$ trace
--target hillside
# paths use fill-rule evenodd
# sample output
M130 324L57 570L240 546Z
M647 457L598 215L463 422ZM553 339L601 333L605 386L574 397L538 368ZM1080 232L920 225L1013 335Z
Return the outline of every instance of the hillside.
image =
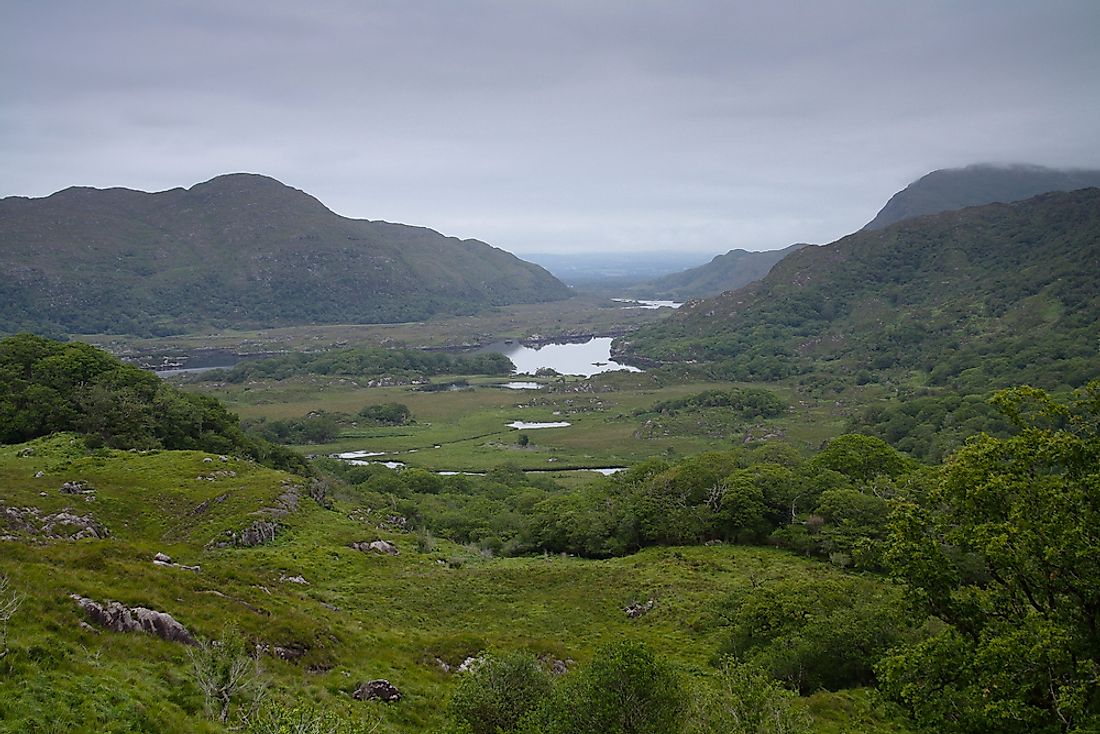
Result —
M370 323L415 321L440 313L468 313L491 306L567 298L568 289L543 269L479 241L450 238L429 229L377 221L354 220L337 215L314 198L268 177L231 173L191 187L151 193L122 189L70 188L41 199L10 197L0 202L0 331L163 334L205 326L251 327L314 323Z
M750 586L798 583L800 589L855 584L861 591L890 592L886 581L851 579L829 565L770 548L697 547L649 549L631 557L596 561L556 555L504 558L407 529L381 497L347 486L318 503L317 484L237 458L190 451L131 452L87 449L77 436L58 434L26 444L0 447L0 574L21 597L0 661L0 732L238 732L206 717L188 640L224 639L226 625L243 635L257 661L257 677L267 682L266 708L315 706L361 726L310 728L248 727L247 732L441 732L448 695L463 679L456 666L485 650L526 650L563 671L581 669L608 640L642 640L701 689L708 682L709 661L729 630L719 613L726 598ZM863 690L811 695L795 703L812 714L820 732L851 731L851 717L868 733L904 731L867 707ZM186 639L108 629L88 608L111 601L148 618L164 613L186 629ZM396 686L402 698L392 703L351 700L360 682L378 679ZM623 612L625 605L656 596L658 606L637 619ZM378 540L393 553L370 550L365 544ZM247 712L233 698L232 721ZM77 494L66 494L65 485L82 487Z
M947 384L969 391L1022 382L1051 387L1082 384L1096 373L1100 312L1100 188L1051 194L1010 205L998 204L906 220L885 229L861 231L826 246L809 246L781 261L764 280L740 290L684 306L671 317L616 343L624 358L642 362L709 361L726 377L770 379L815 371L869 381L873 371L896 370L932 384Z
M807 245L795 244L781 250L758 252L735 249L714 257L709 263L659 278L636 288L637 293L648 297L684 300L713 296L728 290L734 290L764 277L776 263L788 255Z
M922 177L894 195L872 221L863 228L872 230L881 229L903 219L993 203L1011 203L1049 192L1070 191L1084 188L1100 186L1100 170L1061 170L1029 165L1002 166L982 164L963 168L937 170Z

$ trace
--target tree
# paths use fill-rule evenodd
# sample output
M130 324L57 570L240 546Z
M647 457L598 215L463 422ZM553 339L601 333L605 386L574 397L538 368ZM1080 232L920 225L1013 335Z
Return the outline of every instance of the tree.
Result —
M786 688L764 671L748 665L739 664L730 658L724 658L721 663L720 670L714 685L703 690L698 694L689 732L702 734L806 734L810 731L809 718L795 703L798 694Z
M255 706L259 702L263 689L262 672L258 661L249 652L246 639L236 629L226 628L218 641L204 640L189 651L195 683L203 695L207 715L224 724L228 722L233 704Z
M20 607L24 598L22 594L10 587L10 581L7 575L0 573L0 659L4 658L8 652L7 640L8 624Z
M570 675L561 685L553 698L522 731L543 734L674 734L681 731L686 711L686 694L680 677L669 665L658 660L643 642L624 641L601 647L587 667Z
M920 642L900 649L881 664L878 672L888 695L908 706L920 723L944 732L1086 732L1100 725L1100 383L1094 380L1067 404L1058 403L1042 391L1022 387L997 393L992 400L1020 430L1008 439L979 434L947 461L927 504L900 503L892 515L885 562L911 586L914 604L941 620L940 630Z
M456 722L467 725L472 734L495 734L514 731L523 716L541 704L551 693L551 679L531 654L520 652L497 654L484 654L466 673L462 674L449 702L449 713Z

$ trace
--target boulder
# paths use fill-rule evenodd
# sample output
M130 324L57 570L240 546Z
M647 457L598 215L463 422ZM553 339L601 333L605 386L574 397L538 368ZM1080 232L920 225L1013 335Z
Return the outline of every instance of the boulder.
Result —
M386 680L382 679L378 679L360 683L352 695L355 700L365 701L370 700L378 700L386 702L395 702L400 700L402 695L398 689Z
M655 607L656 603L654 599L650 599L643 603L633 602L622 609L630 619L635 619L641 617L650 611Z
M371 542L360 542L352 543L351 547L362 552L375 552L387 555L399 555L399 549L393 544L387 541L379 539Z
M105 605L73 593L70 597L76 601L91 622L116 632L143 632L155 635L165 640L190 645L197 644L191 633L168 613L141 607L128 608L115 601L108 601Z

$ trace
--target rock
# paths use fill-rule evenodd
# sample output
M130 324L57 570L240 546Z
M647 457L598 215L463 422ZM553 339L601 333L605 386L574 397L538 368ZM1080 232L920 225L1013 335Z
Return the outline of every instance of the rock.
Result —
M483 658L479 656L475 657L466 657L463 661L457 668L457 672L467 672L477 665L482 662Z
M291 643L286 646L274 645L266 643L258 643L255 651L259 654L268 654L283 660L294 663L298 662L308 652L309 648L303 644L297 643Z
M204 462L202 463L212 463L213 459L210 457L204 457L202 461Z
M387 555L399 555L399 549L393 544L387 541L379 539L369 543L363 542L352 543L350 547L362 552L368 552L372 551Z
M378 679L360 683L353 694L353 698L360 701L373 700L378 700L386 702L395 702L401 700L401 695L400 691L386 680L382 679Z
M71 594L70 598L74 599L92 622L115 632L143 632L155 635L165 640L190 645L197 644L191 633L168 613L141 607L128 608L115 601L109 601L104 605L76 594Z
M227 530L225 534L230 539L223 541L213 540L207 544L207 548L220 548L232 546L251 547L263 544L274 540L279 528L279 524L269 521L256 521L252 525L237 533Z
M45 472L41 470L40 470L35 473L34 478L42 478L45 476Z
M60 492L66 494L88 494L96 491L88 483L82 480L66 482L60 487Z
M153 563L159 565L170 565L173 563L172 558L163 553L159 552L154 556Z
M42 517L42 527L37 532L51 539L59 539L78 540L86 538L104 539L110 535L109 531L90 516L78 516L66 510Z
M633 602L623 609L627 616L633 620L644 615L653 609L656 604L655 600L650 599L643 603Z
M568 673L571 666L575 664L574 659L559 660L561 659L552 659L549 664L549 672L555 676L560 676Z
M280 575L279 581L286 582L298 584L303 585L309 585L309 583L302 575L290 576Z

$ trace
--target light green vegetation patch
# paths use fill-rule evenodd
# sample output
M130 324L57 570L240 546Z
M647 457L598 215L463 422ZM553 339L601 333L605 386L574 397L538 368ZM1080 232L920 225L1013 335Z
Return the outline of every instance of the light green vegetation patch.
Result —
M290 661L269 653L261 655L273 698L344 705L358 681L385 677L405 695L398 704L352 704L383 721L382 731L423 732L442 724L442 706L455 680L439 663L454 665L486 648L525 649L547 657L585 662L597 645L620 638L641 639L695 680L712 674L710 662L720 642L718 599L767 578L815 578L841 572L773 549L713 547L651 549L626 558L596 561L556 556L499 559L441 540L422 552L414 534L377 528L391 508L368 508L339 501L328 510L301 493L296 511L276 519L281 527L272 543L249 548L208 548L209 542L269 514L289 488L305 481L243 461L192 452L86 452L77 439L65 435L0 449L0 500L8 507L37 507L43 513L66 509L92 516L111 531L108 539L71 541L30 538L0 541L0 569L26 597L11 625L4 677L0 677L0 718L11 731L220 731L202 718L202 700L191 679L185 646L142 634L111 632L81 625L82 614L68 594L167 611L199 637L212 638L230 623L265 650L283 649ZM349 544L377 539L393 541L401 555L387 556L355 550ZM94 490L94 500L59 492L62 482L80 480ZM657 603L647 615L629 620L622 607L652 599ZM199 572L151 563L156 552L169 553L177 563L202 566ZM220 470L237 474L200 479Z

